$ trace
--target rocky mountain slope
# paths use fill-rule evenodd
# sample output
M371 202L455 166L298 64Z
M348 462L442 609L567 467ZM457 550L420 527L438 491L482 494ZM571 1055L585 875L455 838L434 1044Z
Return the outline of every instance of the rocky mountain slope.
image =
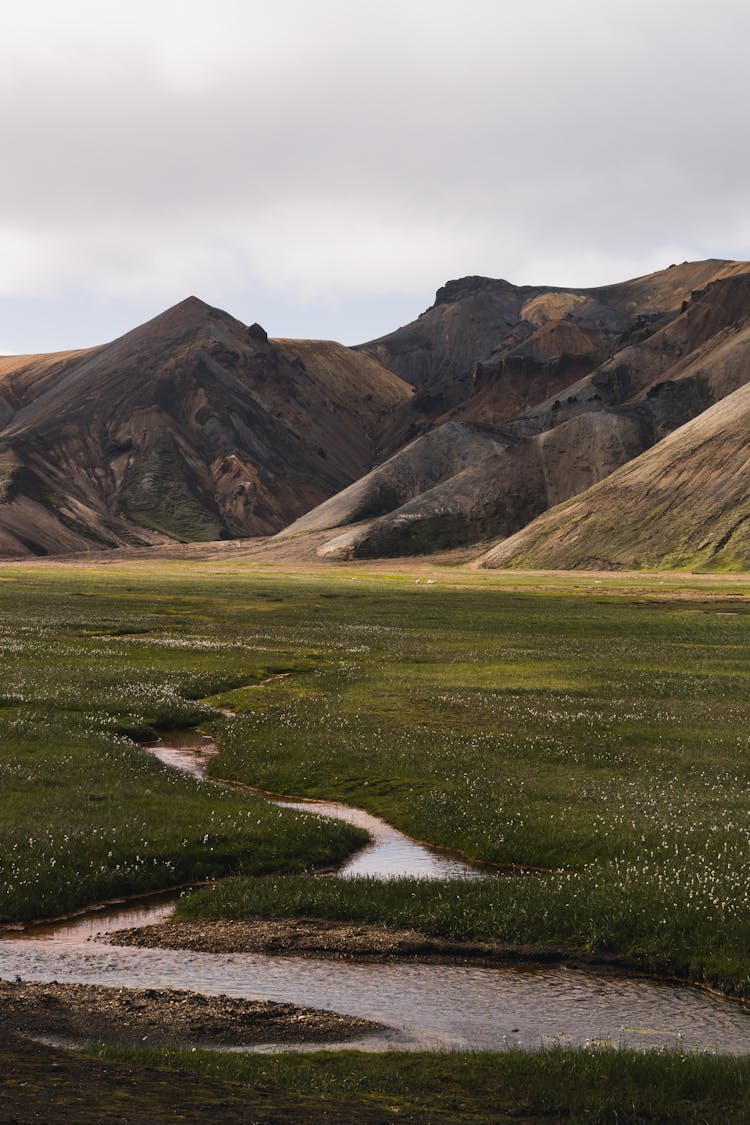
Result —
M548 512L493 548L481 561L485 567L517 566L546 569L614 569L661 568L746 570L750 568L750 450L747 436L750 431L750 382L746 384L592 488Z
M359 346L358 350L374 357L417 389L412 408L414 434L450 410L474 421L500 422L556 394L629 343L634 343L669 323L692 292L717 279L745 272L748 264L714 260L690 262L620 284L588 289L513 285L507 281L473 276L451 281L438 290L434 304L415 321L386 336Z
M328 341L269 341L260 326L247 327L228 314L192 297L112 343L85 351L38 357L0 358L0 551L5 556L54 553L159 541L212 539L272 533L369 469L380 448L381 436L412 397L412 388L370 358Z
M331 539L317 551L322 557L341 558L417 553L512 534L550 507L586 489L743 384L750 374L750 276L748 263L692 263L601 291L626 327L617 339L613 354L562 390L496 422L470 420L503 415L516 393L502 395L509 369L506 358L499 362L495 378L487 378L485 364L464 403L450 412L450 420L421 436L361 480L297 521L288 531L295 533L332 529ZM560 301L581 295L551 291L531 297L535 308L560 312ZM569 369L570 357L566 353L546 359L550 379ZM686 292L687 284L713 277L703 288Z
M0 357L0 556L15 557L116 547L275 535L310 538L322 558L395 556L507 539L574 495L599 495L593 487L744 386L750 373L750 263L710 260L676 266L617 285L588 289L512 285L506 281L470 276L441 287L434 304L413 323L356 349L325 341L269 340L259 325L248 326L192 297L109 345L48 356ZM584 557L568 552L569 566Z

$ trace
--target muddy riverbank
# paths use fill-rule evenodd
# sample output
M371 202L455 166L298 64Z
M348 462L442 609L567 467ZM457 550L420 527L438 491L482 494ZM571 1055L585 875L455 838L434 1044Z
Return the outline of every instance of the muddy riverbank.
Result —
M570 950L516 945L451 941L423 934L415 930L395 930L384 926L306 918L291 919L205 920L169 920L153 925L108 933L105 938L110 944L212 953L252 953L320 957L347 960L382 961L416 960L478 964L550 963L633 969L633 963L622 957L588 957Z
M644 966L623 955L582 952L569 948L446 940L411 930L397 930L382 926L308 918L285 919L209 920L169 920L152 925L107 933L105 940L114 945L169 949L218 954L261 954L332 959L344 961L450 963L481 966L565 966L572 969L592 969L598 972L626 973L632 976L682 982L719 996L748 1001L747 991L732 982L715 979L697 979L688 969L665 965Z
M94 1040L122 1044L175 1044L229 1046L338 1042L377 1031L378 1025L366 1020L290 1004L245 999L224 995L209 995L173 989L155 988L142 989L105 987L98 985L0 981L0 1032L27 1034L77 1042Z

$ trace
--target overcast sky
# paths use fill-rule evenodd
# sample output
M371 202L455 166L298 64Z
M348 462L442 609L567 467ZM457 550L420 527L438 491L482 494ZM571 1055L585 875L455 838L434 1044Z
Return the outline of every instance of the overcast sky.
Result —
M750 3L733 0L387 0L29 0L2 5L0 91L0 351L52 350L96 343L112 338L192 293L278 335L331 337L355 344L415 318L446 279L479 272L521 283L597 285L697 257L750 258L747 52L750 41Z

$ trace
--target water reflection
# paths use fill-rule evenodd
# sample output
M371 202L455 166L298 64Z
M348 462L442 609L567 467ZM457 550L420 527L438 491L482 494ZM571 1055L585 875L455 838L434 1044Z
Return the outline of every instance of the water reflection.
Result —
M362 810L336 802L269 798L275 805L344 821L365 829L371 837L370 844L356 853L342 865L337 874L344 877L367 875L383 879L408 876L439 879L452 878L473 879L482 877L484 871L458 858L414 841L382 820ZM199 778L205 778L206 765L217 752L217 747L210 737L192 730L168 732L159 743L144 748L165 764Z

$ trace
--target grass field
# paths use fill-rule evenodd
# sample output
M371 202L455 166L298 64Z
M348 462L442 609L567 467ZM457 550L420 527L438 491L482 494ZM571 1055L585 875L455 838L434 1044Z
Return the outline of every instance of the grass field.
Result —
M183 905L194 916L242 916L247 913L312 914L414 925L443 936L566 945L586 951L626 953L644 966L671 969L747 994L750 986L750 824L748 730L750 691L745 603L703 587L692 594L659 586L628 593L619 578L574 591L571 582L522 591L484 584L459 588L454 575L432 586L396 581L308 580L276 606L275 621L295 634L297 651L317 661L317 667L261 689L222 697L242 713L218 731L223 752L213 771L281 792L337 797L378 813L415 836L491 863L550 869L545 875L518 874L466 887L353 885L345 881L233 883Z
M25 571L0 574L0 921L10 922L54 915L115 896L237 872L302 871L311 865L335 862L361 843L362 834L345 826L288 813L246 795L204 786L167 770L142 751L135 740L156 737L158 729L208 721L214 712L197 699L218 688L260 680L289 665L264 651L257 654L208 615L198 587L189 582L165 590L139 576L123 580L81 572Z
M180 1050L118 1050L104 1047L98 1055L109 1060L196 1074L208 1079L242 1084L254 1111L276 1098L291 1102L315 1098L317 1104L307 1104L307 1122L347 1120L482 1125L496 1121L596 1123L657 1122L702 1125L744 1125L747 1121L747 1106L750 1095L750 1060L605 1050L574 1052L560 1048L537 1052L514 1051L497 1054L390 1054L378 1057L354 1052L247 1056Z
M183 900L182 912L205 917L299 914L408 924L436 934L625 954L641 963L686 972L748 995L750 934L750 653L747 646L750 585L745 579L486 575L450 569L350 568L318 573L248 570L239 565L172 563L154 571L143 566L2 568L0 579L0 918L10 921L50 915L116 895L242 871L244 875ZM230 1082L240 1118L249 1083L261 1120L277 1120L282 1103L288 1120L391 1120L479 1122L509 1110L521 1121L745 1121L748 1076L746 1061L582 1052L528 1056L356 1056L231 1060L163 1053L148 1063L216 1074L218 1098ZM377 885L306 877L303 870L347 855L361 839L355 830L267 806L249 795L172 776L137 745L163 728L199 723L214 733L221 748L214 773L280 792L342 798L379 814L413 835L503 867L483 883Z
M520 1122L524 1125L558 1122L593 1125L745 1125L750 1091L749 1060L627 1052L550 1050L537 1053L422 1055L417 1054L367 1055L349 1051L339 1054L239 1056L199 1051L101 1048L88 1053L72 1052L0 1035L0 1120L20 1122L54 1121L59 1125L102 1125L103 1121L143 1125L218 1122L226 1125L354 1125L486 1125L490 1122Z
M549 873L507 875L478 886L364 889L300 880L240 880L184 906L194 913L299 912L378 917L453 936L556 944L632 955L645 963L681 967L747 992L750 939L750 696L747 583L715 579L525 579L433 568L430 585L406 571L346 569L312 574L267 572L183 563L152 573L144 567L3 569L0 573L0 766L4 796L0 818L0 917L10 920L54 913L110 895L241 870L253 875L298 871L347 853L359 840L354 830L270 808L252 799L171 776L134 743L162 727L201 722L215 731L222 751L211 767L217 774L281 792L341 798L382 815L414 836L492 863L549 869ZM231 705L236 718L218 716L213 705Z

